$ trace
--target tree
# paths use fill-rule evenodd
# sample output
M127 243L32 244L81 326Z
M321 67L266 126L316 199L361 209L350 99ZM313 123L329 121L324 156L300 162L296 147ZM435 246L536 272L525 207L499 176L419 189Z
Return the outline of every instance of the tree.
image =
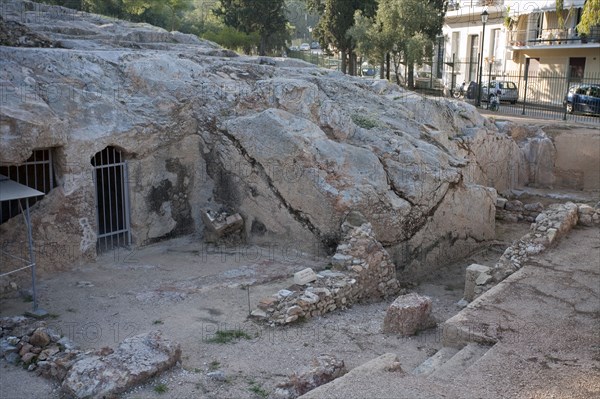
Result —
M393 53L394 66L396 74L397 83L400 84L399 77L399 69L401 64L406 65L408 70L407 82L410 89L414 87L414 65L421 63L426 56L431 55L435 39L441 32L446 9L446 0L380 0L371 30L371 36L378 35L379 55L389 52Z
M600 0L587 0L584 5L583 11L580 22L577 26L577 30L579 34L584 34L588 35L591 33L592 27L596 27L600 26Z
M354 24L354 16L356 11L361 11L365 17L373 17L377 8L377 0L307 0L309 9L315 11L322 16L314 31L315 37L319 40L321 47L327 51L330 46L341 52L342 66L342 72L347 73L354 74L355 66L355 55L353 53L356 43L347 33ZM349 70L347 67L348 63L350 66Z
M284 46L287 38L287 20L284 14L284 0L221 0L220 6L214 10L214 13L221 18L226 25L247 34L258 33L260 39L258 51L260 55L266 55L267 52L272 52L279 49Z

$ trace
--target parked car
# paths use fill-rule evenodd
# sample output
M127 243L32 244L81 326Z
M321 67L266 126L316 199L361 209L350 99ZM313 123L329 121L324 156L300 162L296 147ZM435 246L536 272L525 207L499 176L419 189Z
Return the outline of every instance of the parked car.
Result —
M290 48L289 46L289 51L295 52L299 51L299 47L297 46L291 46Z
M311 43L310 44L310 49L320 49L320 44L318 42L314 41Z
M591 114L600 116L600 84L578 84L571 87L564 101L564 105L568 113L572 113L577 112Z
M300 48L301 51L308 51L312 48L310 48L310 44L308 43L302 43L299 48Z
M498 80L493 80L486 83L482 83L482 87L481 98L482 101L488 101L491 95L497 95L500 101L507 101L514 105L518 100L518 89L516 84L512 82L508 81Z

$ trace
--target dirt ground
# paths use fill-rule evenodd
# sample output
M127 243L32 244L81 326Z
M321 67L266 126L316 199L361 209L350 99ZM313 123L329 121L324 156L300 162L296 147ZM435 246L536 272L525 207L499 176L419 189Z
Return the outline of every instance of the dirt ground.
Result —
M190 236L154 245L132 252L121 250L103 256L96 262L56 276L40 278L39 301L41 307L50 313L49 324L87 350L104 346L115 347L125 338L157 329L182 345L182 365L123 396L127 399L144 398L268 398L277 385L292 373L308 365L314 356L323 353L333 354L344 360L349 370L386 352L398 353L404 368L415 367L438 350L441 346L439 329L433 328L408 339L382 334L381 327L388 302L355 305L345 311L337 311L294 326L273 328L247 319L249 308L254 309L259 300L291 285L293 273L306 267L321 270L329 260L302 254L287 258L271 248L243 247L223 249L207 247ZM497 240L461 261L441 269L413 290L432 297L434 317L441 323L461 310L456 303L462 297L465 267L472 263L493 264L505 247L528 231L528 223L507 224L498 222ZM0 364L0 398L57 398L56 387L40 377L8 364L2 360ZM18 315L32 308L18 296L0 299L0 316ZM248 336L229 343L211 343L216 331L240 329ZM225 381L212 380L206 373L221 369L225 374ZM167 393L159 393L160 388L166 388Z

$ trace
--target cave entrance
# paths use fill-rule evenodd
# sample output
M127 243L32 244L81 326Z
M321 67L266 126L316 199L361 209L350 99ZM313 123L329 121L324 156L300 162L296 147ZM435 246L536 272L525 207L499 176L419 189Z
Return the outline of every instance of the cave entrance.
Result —
M127 163L121 151L115 147L109 146L95 154L91 161L94 168L94 180L96 191L97 246L97 252L100 253L117 248L129 246L131 242L128 176Z

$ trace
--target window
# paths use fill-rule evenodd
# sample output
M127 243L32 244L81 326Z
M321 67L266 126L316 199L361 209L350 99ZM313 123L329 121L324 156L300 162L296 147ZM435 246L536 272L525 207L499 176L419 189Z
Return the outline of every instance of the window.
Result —
M454 56L455 53L456 57L460 57L459 53L460 47L459 48L460 42L460 32L452 32L451 51Z
M570 79L575 82L583 79L585 71L586 57L570 57L569 62Z
M491 29L490 48L490 56L492 56L497 60L501 58L499 49L500 39L501 30L499 29L493 29L492 31Z
M10 179L45 193L49 193L55 186L54 174L52 162L52 149L39 149L34 151L29 159L20 165L4 166L0 166L0 174L7 176ZM1 203L0 212L0 224L17 215L21 212L18 199L13 201L5 201ZM29 198L29 205L32 205L43 197Z
M469 40L470 38L469 68L467 78L470 81L476 81L479 50L479 35L470 35Z

